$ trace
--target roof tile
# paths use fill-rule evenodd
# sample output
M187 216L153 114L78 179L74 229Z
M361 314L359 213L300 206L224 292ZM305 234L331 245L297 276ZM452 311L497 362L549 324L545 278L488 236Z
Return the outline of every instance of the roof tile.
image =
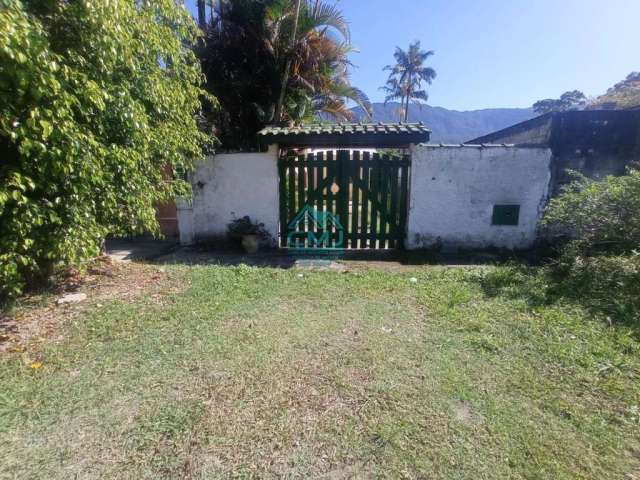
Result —
M262 136L276 135L280 136L285 135L311 135L323 133L340 135L345 134L353 134L372 133L376 134L399 133L430 133L429 129L421 123L357 123L348 123L326 124L317 123L291 127L267 126L258 133Z

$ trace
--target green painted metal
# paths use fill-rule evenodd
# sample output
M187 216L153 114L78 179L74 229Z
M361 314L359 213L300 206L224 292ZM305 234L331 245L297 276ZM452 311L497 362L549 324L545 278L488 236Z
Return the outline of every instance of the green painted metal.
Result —
M410 161L408 156L372 154L368 152L337 150L304 155L283 155L279 161L280 188L281 245L286 248L288 226L306 206L328 215L334 215L341 227L342 233L332 225L327 225L327 233L317 224L306 224L298 226L300 231L319 238L326 233L330 241L328 248L374 249L402 248L405 235L408 198L408 180ZM306 239L300 240L306 248L314 248Z
M517 226L519 222L519 217L520 205L494 205L493 209L492 218L492 225L513 226Z

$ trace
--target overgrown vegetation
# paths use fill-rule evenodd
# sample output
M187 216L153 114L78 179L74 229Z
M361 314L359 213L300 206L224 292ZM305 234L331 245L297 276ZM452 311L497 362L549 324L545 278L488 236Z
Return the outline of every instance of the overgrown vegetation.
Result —
M59 263L70 265L96 255L106 234L157 232L154 205L189 188L174 172L187 169L201 156L206 137L199 132L194 114L200 107L202 77L199 63L189 47L196 39L199 31L187 11L171 0L144 2L117 0L109 2L29 2L17 0L0 0L0 205L0 296L19 294L25 286L46 280Z
M359 269L345 273L210 266L166 267L168 285L179 285L181 290L159 289L131 300L91 300L84 313L70 316L61 342L0 358L0 447L0 470L7 478L137 478L286 478L575 479L634 478L640 471L640 409L640 346L633 330L623 326L612 328L575 302L561 298L548 304L531 301L544 285L520 285L509 269L488 266L474 269L426 267L396 272ZM499 296L488 285L503 278Z
M611 318L640 325L640 171L631 169L626 176L608 177L601 181L593 181L581 176L565 188L562 194L551 201L547 208L542 224L547 235L561 244L559 259L551 271L553 277L557 282L556 294L562 291L571 297L583 297L585 303L609 314Z
M352 50L348 23L336 6L317 0L301 0L299 12L293 0L267 0L258 2L246 0L226 0L216 4L214 16L207 19L204 39L198 51L207 80L206 88L218 98L221 107L211 119L219 130L219 137L225 149L256 148L256 132L269 123L300 123L314 118L319 112L338 119L350 119L353 115L346 102L351 101L368 111L371 105L365 94L351 84L349 80L350 61L348 57Z

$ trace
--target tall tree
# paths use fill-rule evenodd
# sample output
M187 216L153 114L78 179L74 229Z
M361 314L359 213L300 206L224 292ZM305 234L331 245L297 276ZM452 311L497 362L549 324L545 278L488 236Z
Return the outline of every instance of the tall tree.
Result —
M541 114L574 110L578 110L584 107L587 103L587 99L583 92L577 90L572 91L568 91L562 94L559 99L547 99L541 100L533 104L532 108L536 113Z
M253 146L256 132L266 124L276 122L302 122L312 120L320 111L343 120L354 116L348 107L350 101L370 111L370 104L365 94L351 85L349 78L351 45L348 24L336 6L319 0L301 0L298 11L297 0L226 0L215 5L216 11L206 31L205 43L197 50L207 81L207 89L218 98L221 106L214 121L220 128L219 136L225 147L232 148Z
M409 118L409 106L412 101L419 104L428 100L428 94L422 87L423 82L430 85L436 77L436 72L433 68L425 66L426 59L434 55L434 51L422 51L419 40L409 45L409 49L405 51L397 46L394 55L396 61L395 65L388 65L383 69L390 72L386 84L382 88L386 93L385 102L400 100L404 121L407 122Z

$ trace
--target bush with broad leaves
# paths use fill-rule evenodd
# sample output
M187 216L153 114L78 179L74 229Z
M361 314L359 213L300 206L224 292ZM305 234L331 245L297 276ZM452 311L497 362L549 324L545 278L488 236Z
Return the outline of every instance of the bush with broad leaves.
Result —
M202 73L190 46L196 39L199 31L185 8L172 0L133 2L129 0L97 1L46 1L0 0L0 296L18 295L25 286L46 280L58 265L73 265L97 254L106 234L158 233L154 205L178 194L188 194L189 186L174 173L187 170L202 156L207 137L199 131L195 115L200 107Z

